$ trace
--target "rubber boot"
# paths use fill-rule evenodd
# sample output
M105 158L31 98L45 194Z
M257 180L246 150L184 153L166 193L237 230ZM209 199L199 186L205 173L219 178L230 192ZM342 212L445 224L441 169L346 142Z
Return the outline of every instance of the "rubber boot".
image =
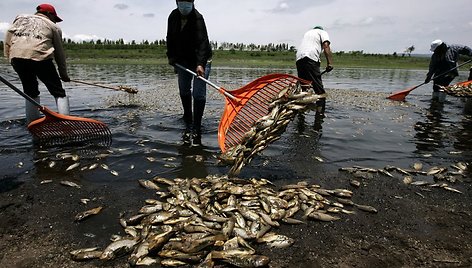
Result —
M69 115L70 111L69 103L69 99L67 95L66 97L56 97L56 102L57 108L59 113L65 115Z
M320 99L316 102L316 116L322 116L324 117L326 103L326 99L324 98Z
M26 99L25 106L26 120L26 124L28 125L32 122L40 118L40 112L37 106L29 101L27 100ZM40 103L40 97L38 96L34 98L33 98L39 105Z
M443 103L445 101L446 97L446 93L442 91L434 91L432 95L432 100L435 101L440 102L438 103Z
M194 103L194 129L192 139L193 137L193 143L196 144L201 144L201 131L202 119L205 107L206 101L204 100L195 100Z
M184 112L183 118L187 129L190 129L192 124L192 96L190 95L188 96L181 96L181 99Z

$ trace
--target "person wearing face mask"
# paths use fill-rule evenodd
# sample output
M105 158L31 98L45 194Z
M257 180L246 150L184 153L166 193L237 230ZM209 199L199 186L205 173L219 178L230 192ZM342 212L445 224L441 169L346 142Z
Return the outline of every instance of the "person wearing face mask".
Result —
M66 63L66 59L62 43L62 30L55 24L63 20L57 15L55 8L49 4L40 4L36 9L35 15L18 15L11 26L7 31L5 35L4 50L4 55L10 62L20 79L25 93L39 103L40 103L37 78L44 83L48 90L55 98L59 113L69 115L69 100L63 87L61 81L68 82L70 81L67 70ZM41 117L38 108L33 104L26 100L26 118L27 124ZM54 59L58 67L59 75L56 70L53 61Z
M211 68L211 64L212 50L209 41L206 25L203 16L195 9L194 0L176 0L177 8L172 11L168 17L167 34L166 38L168 63L173 66L177 63L208 79ZM178 68L175 68L178 78L179 93L184 111L183 119L187 128L184 133L184 142L189 143L191 137L194 144L201 144L201 137L202 119L205 107L206 99L206 83L200 79L194 78L192 74Z

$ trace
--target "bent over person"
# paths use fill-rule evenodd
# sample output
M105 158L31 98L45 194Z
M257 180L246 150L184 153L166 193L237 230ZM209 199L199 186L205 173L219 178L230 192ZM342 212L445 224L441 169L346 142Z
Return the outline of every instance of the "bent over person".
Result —
M172 11L168 18L167 38L167 54L169 65L179 64L195 72L198 76L202 76L208 78L211 66L212 49L210 45L204 18L194 7L194 0L176 0L177 8ZM190 132L193 126L192 140L194 144L201 144L201 131L202 119L205 107L206 99L206 83L200 79L192 77L193 75L179 68L175 68L178 75L178 80L179 92L184 112L183 118L186 125L186 129L184 133L184 142L189 142ZM193 96L193 113L192 110L192 94Z
M330 47L330 41L328 33L320 26L315 26L314 28L307 31L304 35L300 45L297 50L296 59L296 64L298 75L301 78L312 82L313 91L317 94L324 94L325 92L322 81L320 68L321 62L321 52L323 52L327 62L325 71L330 72L333 68L332 53ZM317 110L317 115L323 115L325 108L325 97L316 102Z
M433 54L430 61L429 70L426 76L425 84L429 83L433 79L433 92L432 99L440 102L444 102L446 97L446 93L440 90L442 85L443 87L449 86L453 79L459 74L456 68L459 55L464 55L472 57L472 49L467 46L455 44L448 45L440 39L432 41L430 49ZM468 77L470 81L472 77ZM438 78L433 78L433 76Z
M33 15L18 15L11 26L7 31L5 36L4 51L5 56L10 62L20 79L25 93L40 104L40 93L38 89L38 79L44 83L51 95L55 97L56 102L59 113L69 115L69 102L62 85L61 80L68 83L70 80L67 70L64 50L62 44L62 30L55 24L63 20L57 15L54 6L47 4L40 4L36 9L37 12ZM27 124L39 118L40 114L38 108L26 99L26 118ZM59 75L52 60L54 59L58 67Z

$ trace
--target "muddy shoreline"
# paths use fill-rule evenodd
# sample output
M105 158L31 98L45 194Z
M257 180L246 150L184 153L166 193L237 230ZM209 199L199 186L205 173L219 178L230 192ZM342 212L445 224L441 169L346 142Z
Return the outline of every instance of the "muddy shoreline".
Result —
M283 225L276 231L295 239L294 245L285 249L271 249L264 246L256 247L258 253L266 255L271 259L269 267L468 267L472 265L472 231L469 227L472 219L471 190L470 183L463 183L458 187L464 194L451 192L429 187L415 187L403 184L398 180L379 175L363 180L359 189L349 186L350 175L340 173L312 179L311 183L348 188L354 190L353 201L374 206L379 210L377 214L361 212L343 216L341 220L329 223L310 221L303 225ZM142 205L144 199L153 197L155 193L137 186L124 189L116 185L105 185L85 186L79 189L66 187L56 182L41 185L39 181L28 181L9 191L2 192L0 202L1 257L0 266L5 267L128 267L125 257L109 262L94 261L74 262L68 252L74 249L93 246L102 247L108 245L111 234L124 233L118 221L120 213L133 212ZM106 207L103 212L82 222L74 222L74 215L98 204ZM270 178L278 185L284 185L284 176ZM91 198L90 204L86 206L80 202L80 198Z

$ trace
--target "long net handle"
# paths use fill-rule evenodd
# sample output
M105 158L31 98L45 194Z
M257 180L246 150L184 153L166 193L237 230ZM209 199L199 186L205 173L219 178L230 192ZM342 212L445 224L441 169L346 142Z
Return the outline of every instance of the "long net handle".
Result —
M32 98L17 88L12 84L1 76L0 77L0 81L1 81L11 88L26 99L32 103L39 108L42 108L42 106Z
M239 102L238 98L237 98L226 91L224 88L217 85L201 76L197 75L198 74L185 67L177 63L176 62L175 66L191 74L197 78L200 79L211 86L216 89L227 97L235 101Z
M121 86L117 87L94 83L85 81L77 80L69 80L72 82L99 87L109 89L120 91L123 91L129 93L135 94L138 92L137 89L129 87Z
M105 88L109 89L120 90L119 88L110 86L103 85L89 82L78 80L69 80L72 82L84 84L89 85Z
M454 70L459 68L460 67L469 63L472 61L472 59L470 59L466 61L465 62L450 69L440 74L433 77L432 80L433 80L440 77L445 75Z

